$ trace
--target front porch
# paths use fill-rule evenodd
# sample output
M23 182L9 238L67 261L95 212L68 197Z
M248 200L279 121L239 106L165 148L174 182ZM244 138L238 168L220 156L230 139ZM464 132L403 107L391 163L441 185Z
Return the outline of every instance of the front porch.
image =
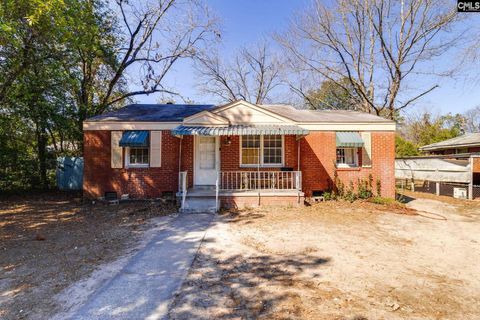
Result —
M255 207L263 205L290 206L303 206L304 194L301 187L301 171L226 171L218 172L215 185L195 185L189 188L187 183L188 179L188 171L179 172L179 191L177 194L182 211L193 212L215 212L222 208L238 208Z

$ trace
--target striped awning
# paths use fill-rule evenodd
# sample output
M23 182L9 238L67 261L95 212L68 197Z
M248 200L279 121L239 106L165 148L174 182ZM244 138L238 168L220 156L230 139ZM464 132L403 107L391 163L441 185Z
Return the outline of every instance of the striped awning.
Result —
M359 133L357 132L336 132L336 146L339 147L363 147L364 143Z
M124 147L148 147L149 143L149 132L147 131L140 131L136 130L138 131L124 131L122 135L122 137L119 143L119 146Z
M294 125L260 125L255 126L251 125L233 125L225 127L188 126L180 125L172 130L172 135L188 135L211 136L220 136L243 135L307 135L309 131L298 126Z

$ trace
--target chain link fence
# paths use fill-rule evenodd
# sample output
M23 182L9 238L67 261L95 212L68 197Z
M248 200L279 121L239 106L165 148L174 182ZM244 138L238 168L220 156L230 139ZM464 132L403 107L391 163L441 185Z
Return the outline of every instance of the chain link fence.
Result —
M480 199L480 185L474 185L472 189L473 200L474 199Z
M396 187L400 190L407 190L432 194L437 194L437 188L435 181L422 180L424 181L416 180L414 182L404 179L396 179ZM469 199L469 184L467 183L443 182L439 182L439 195L448 196L454 197L457 193L457 197ZM472 189L472 199L480 199L480 185L474 185Z

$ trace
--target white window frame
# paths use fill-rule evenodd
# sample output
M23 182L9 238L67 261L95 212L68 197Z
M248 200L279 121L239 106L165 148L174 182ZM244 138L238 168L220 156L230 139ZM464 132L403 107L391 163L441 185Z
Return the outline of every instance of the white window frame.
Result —
M358 148L352 147L337 147L335 151L336 151L335 154L336 159L335 160L337 168L359 168L359 159L358 152L359 154ZM346 149L353 150L354 154L354 162L353 164L343 163L338 163L337 160L337 150L339 149Z
M125 147L125 167L128 168L149 168L150 166L150 158L151 156L149 147L135 147L132 149L147 149L148 151L148 155L149 163L143 164L131 164L130 161L130 147Z
M243 150L242 146L243 144L243 136L240 136L239 149L240 158L239 161L239 167L249 168L264 167L262 168L279 167L283 167L285 162L284 159L285 154L285 150L284 135L281 135L281 163L279 164L265 164L264 161L264 135L259 135L260 137L260 153L259 151L260 163L258 164L242 164L242 160L243 156L242 154Z

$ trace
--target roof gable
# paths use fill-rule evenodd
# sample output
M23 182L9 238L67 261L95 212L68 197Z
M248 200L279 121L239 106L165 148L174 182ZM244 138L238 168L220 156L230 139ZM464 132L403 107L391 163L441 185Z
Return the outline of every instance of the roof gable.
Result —
M224 126L229 124L229 120L219 115L213 113L209 111L206 110L185 118L183 122L186 125L205 125Z
M281 124L286 123L291 124L293 121L281 115L266 109L242 100L239 100L217 108L211 111L213 113L227 119L232 124Z

